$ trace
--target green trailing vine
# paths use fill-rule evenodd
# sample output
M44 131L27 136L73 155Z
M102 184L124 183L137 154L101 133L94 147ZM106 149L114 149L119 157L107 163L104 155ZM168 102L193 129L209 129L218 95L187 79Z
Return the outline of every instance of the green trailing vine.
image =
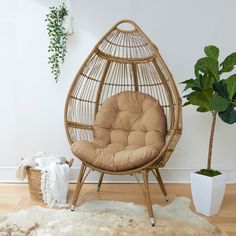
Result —
M57 7L54 6L49 8L50 10L48 14L46 15L47 29L50 42L49 43L48 49L49 55L48 60L48 64L50 64L51 70L52 75L56 82L58 82L60 73L60 65L65 62L64 61L65 56L67 51L67 34L65 33L65 29L63 26L64 19L68 14L68 12L64 4Z

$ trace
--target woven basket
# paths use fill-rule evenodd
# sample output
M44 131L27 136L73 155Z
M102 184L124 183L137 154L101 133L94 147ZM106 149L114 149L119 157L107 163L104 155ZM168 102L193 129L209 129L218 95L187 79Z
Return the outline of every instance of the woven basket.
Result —
M28 167L26 170L28 179L29 190L30 194L32 200L40 202L43 202L43 197L41 191L41 170L36 169L32 167ZM70 161L66 161L70 168L72 165L74 160L72 158Z

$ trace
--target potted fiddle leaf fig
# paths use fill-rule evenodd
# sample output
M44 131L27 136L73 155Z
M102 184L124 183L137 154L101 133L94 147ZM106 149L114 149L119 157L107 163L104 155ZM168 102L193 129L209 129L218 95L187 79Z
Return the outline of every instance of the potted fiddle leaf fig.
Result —
M208 112L212 115L212 120L209 143L208 153L207 168L191 174L191 188L195 207L197 212L201 213L208 216L218 213L223 199L225 188L226 179L225 174L217 170L212 169L212 152L216 120L218 116L223 122L230 124L236 123L236 74L232 73L236 64L236 52L232 53L224 59L222 63L219 63L219 49L215 46L211 45L204 48L205 56L197 61L194 68L195 72L195 77L186 81L182 82L185 86L184 91L191 91L183 97L188 101L183 105L192 105L197 106L197 112Z
M68 16L68 11L65 5L66 4L62 4L57 7L56 6L50 7L50 10L46 17L45 21L47 22L47 28L49 39L49 44L48 49L49 55L48 60L48 64L50 64L51 70L52 75L56 82L58 82L60 73L60 67L63 62L64 64L64 60L67 50L67 37L68 35L64 26L65 24L66 17Z

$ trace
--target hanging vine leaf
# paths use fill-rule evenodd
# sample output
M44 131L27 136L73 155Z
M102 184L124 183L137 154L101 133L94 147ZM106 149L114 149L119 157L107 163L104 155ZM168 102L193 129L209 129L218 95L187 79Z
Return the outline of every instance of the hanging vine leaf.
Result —
M64 4L57 7L50 7L50 12L46 15L47 27L48 34L50 42L49 41L48 52L49 52L48 63L50 64L51 72L56 82L58 82L60 73L60 65L65 62L64 61L65 56L67 51L66 44L67 46L67 36L64 29L63 24L64 19L68 14L68 12Z

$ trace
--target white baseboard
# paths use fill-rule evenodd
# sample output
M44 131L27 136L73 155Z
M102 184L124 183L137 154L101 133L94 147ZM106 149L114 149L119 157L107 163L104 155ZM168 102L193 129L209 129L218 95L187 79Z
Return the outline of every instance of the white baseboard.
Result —
M184 168L164 168L160 170L163 180L163 182L168 183L189 183L190 181L190 173L196 169ZM22 181L17 180L15 176L16 171L16 167L0 167L0 183L21 183ZM131 176L120 176L118 175L114 176L110 175L106 175L105 174L103 183L135 183L137 182L135 178ZM223 172L227 173L227 183L236 183L236 170L220 170ZM95 172L91 172L87 178L86 182L89 183L97 183L99 177L99 173L94 171ZM70 180L71 184L76 182L79 170L79 167L73 167L72 169L71 167ZM157 182L154 180L154 176L150 176L150 182ZM25 180L23 183L26 182Z

